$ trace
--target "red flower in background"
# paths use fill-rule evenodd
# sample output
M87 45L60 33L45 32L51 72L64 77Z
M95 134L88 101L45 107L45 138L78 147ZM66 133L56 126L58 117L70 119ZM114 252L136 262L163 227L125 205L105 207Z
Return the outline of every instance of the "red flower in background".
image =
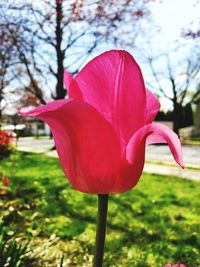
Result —
M160 107L158 100L149 90L145 89L144 83L141 71L135 60L128 52L115 50L106 52L90 61L74 78L66 71L64 81L69 93L69 99L59 100L52 102L28 112L20 112L24 116L35 116L44 121L49 125L52 131L62 168L66 176L75 189L83 192L103 194L114 193L121 193L129 190L136 185L141 175L143 169L145 157L145 145L155 143L168 143L168 144L176 162L183 167L181 147L180 142L176 134L170 129L164 125L152 123Z
M10 183L10 179L7 177L3 177L2 180L2 182L4 186L8 186Z
M1 131L0 129L0 145L7 145L11 143L12 143L14 136L13 138L13 133L11 132L5 131Z

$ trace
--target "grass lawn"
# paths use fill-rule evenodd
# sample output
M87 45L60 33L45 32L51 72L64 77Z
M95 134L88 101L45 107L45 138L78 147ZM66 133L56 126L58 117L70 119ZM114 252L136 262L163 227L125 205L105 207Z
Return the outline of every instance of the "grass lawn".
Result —
M91 266L95 235L97 207L97 196L76 192L64 177L57 159L38 154L20 152L1 163L0 171L11 179L11 183L8 192L0 197L0 219L8 235L19 243L26 243L29 239L29 259L26 266L31 267L59 266L60 259L64 256L64 266ZM189 267L200 267L200 183L171 177L144 173L137 187L129 192L119 195L111 195L109 200L108 223L105 253L105 262L104 267L162 267L168 263L184 263Z
M200 138L198 137L192 137L194 138L186 139L182 140L181 143L187 145L191 145L200 146Z

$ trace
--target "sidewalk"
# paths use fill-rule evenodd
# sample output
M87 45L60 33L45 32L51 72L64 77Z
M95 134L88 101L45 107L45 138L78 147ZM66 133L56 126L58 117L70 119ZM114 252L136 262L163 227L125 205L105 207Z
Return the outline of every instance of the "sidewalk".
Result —
M200 181L200 170L195 170L185 167L185 169L182 169L182 168L178 166L162 165L150 163L145 163L144 168L144 172L151 173L155 173L163 175L176 176L181 178L193 180L198 181Z
M185 179L189 179L193 180L200 181L200 147L190 146L183 146L183 155L184 159L185 169L183 169L177 165L176 166L168 146L164 145L157 146L148 146L146 150L146 161L144 168L144 172L161 174L162 175L168 175L180 177ZM43 153L51 157L57 157L57 153L56 150L50 151L50 150L54 145L54 141L46 138L44 139L36 139L32 137L26 137L24 138L20 138L18 144L18 150L23 151L39 153Z

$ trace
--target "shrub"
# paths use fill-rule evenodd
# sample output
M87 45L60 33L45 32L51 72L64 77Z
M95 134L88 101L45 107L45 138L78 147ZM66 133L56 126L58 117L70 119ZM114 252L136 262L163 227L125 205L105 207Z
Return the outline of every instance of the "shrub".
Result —
M13 138L13 133L5 131L0 130L0 160L1 160L7 157L11 154L13 148L12 144L13 140L14 136Z
M0 227L0 266L5 267L23 267L25 263L27 256L26 258L27 250L27 243L26 245L22 245L18 244L15 240L12 240L10 239L6 236L5 231L1 224Z

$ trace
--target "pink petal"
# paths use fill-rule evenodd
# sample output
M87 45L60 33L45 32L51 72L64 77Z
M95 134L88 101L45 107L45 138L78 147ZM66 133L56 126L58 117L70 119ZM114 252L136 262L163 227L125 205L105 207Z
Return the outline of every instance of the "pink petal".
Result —
M106 52L95 58L86 65L75 78L83 97L83 100L95 107L104 118L112 124L119 137L122 148L126 145L134 132L144 125L146 113L145 111L146 99L146 92L141 71L135 60L128 52L124 51L113 50L113 51ZM74 94L74 90L70 85L69 92L69 96L77 99L77 95Z
M64 84L66 89L68 90L71 82L73 79L72 75L67 71L65 69L64 74Z
M173 156L175 160L179 165L183 167L182 154L181 145L180 141L178 137L171 129L164 125L158 123L154 123L145 126L140 129L134 134L129 143L127 147L127 158L130 163L134 163L135 158L138 157L138 152L140 153L139 147L145 143L146 141L146 144L159 143L168 143L170 149ZM136 154L136 149L137 151L137 156ZM134 151L135 153L131 153Z
M153 138L156 143L156 138L158 142L163 141L167 142L169 146L174 158L179 165L183 167L182 154L180 141L177 135L170 129L166 126L161 124L148 124L137 131L132 137L129 142L127 146L126 153L126 157L127 161L131 167L124 168L124 172L125 171L129 172L129 176L126 180L126 191L134 187L137 183L142 173L145 157L145 145L150 143Z
M147 143L146 144L164 143L168 143L170 149L173 156L175 160L180 166L184 168L182 152L181 145L180 141L177 135L168 127L162 124L157 123L153 123L151 127L153 131L153 134L149 135L147 139Z
M80 90L76 82L70 73L65 70L64 73L64 82L65 88L71 93L69 94L73 94L73 98L81 100L82 99L82 95Z
M69 102L69 100L61 99L63 100L58 100L50 102L46 105L42 105L34 109L26 111L28 110L25 108L21 108L20 111L19 115L22 116L38 116L43 113L48 112L54 111L60 108L64 105Z
M146 124L152 123L160 109L160 104L158 99L157 98L150 90L146 89Z
M104 194L109 193L112 188L116 176L119 171L120 161L120 147L118 139L112 127L94 108L87 104L76 100L58 100L23 115L33 115L49 124L52 131L62 168L66 176L74 187L80 191L84 192Z

